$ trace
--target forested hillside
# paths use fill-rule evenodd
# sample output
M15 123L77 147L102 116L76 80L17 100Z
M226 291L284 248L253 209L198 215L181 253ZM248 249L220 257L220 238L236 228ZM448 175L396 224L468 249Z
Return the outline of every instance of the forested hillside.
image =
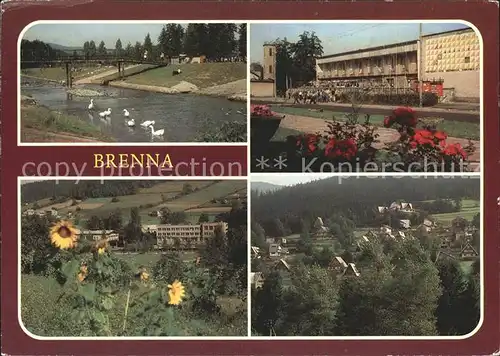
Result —
M330 216L334 214L341 214L353 221L357 225L370 225L375 219L377 206L385 206L399 200L410 202L429 200L462 198L480 200L480 184L479 179L459 179L430 177L417 179L408 177L396 178L391 177L377 179L364 177L359 178L330 178L283 188L279 190L262 193L252 191L252 222L258 222L265 225L269 221L279 218L285 224L288 220L292 226L301 219L311 223L317 216ZM293 226L289 227L294 230Z

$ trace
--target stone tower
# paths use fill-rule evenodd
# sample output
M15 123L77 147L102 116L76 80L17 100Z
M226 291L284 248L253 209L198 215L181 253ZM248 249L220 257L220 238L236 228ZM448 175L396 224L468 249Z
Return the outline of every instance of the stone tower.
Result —
M263 48L264 52L263 67L263 80L273 80L273 95L276 96L276 82L275 84L276 78L276 46L272 44L264 44Z

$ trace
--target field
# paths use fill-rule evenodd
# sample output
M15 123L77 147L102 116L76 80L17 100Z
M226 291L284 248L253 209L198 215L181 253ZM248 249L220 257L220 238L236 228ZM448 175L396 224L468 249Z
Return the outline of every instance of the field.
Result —
M195 85L201 89L224 84L243 79L246 79L247 73L247 67L245 63L239 62L233 63L227 62L225 63L208 63L194 64L172 65L152 70L126 78L126 82L134 84L167 87L172 87L178 84L182 81L186 81ZM173 77L172 72L177 69L181 69L183 74L174 76Z
M175 181L159 182L152 187L141 189L136 195L125 195L116 197L88 198L72 206L72 199L52 205L50 199L44 199L37 202L39 207L37 211L42 212L53 208L57 210L60 216L65 216L70 212L85 220L94 215L99 216L106 216L117 209L121 211L126 222L132 208L136 207L140 209L141 220L143 224L159 224L159 219L155 216L149 216L149 212L156 211L166 207L172 211L185 211L189 223L197 223L201 214L206 214L211 221L220 213L231 211L231 199L224 202L219 201L237 192L244 198L246 194L246 181L240 180L232 180L216 182L210 181ZM163 199L172 199L182 193L183 185L188 182L196 191L179 197L166 203ZM26 208L31 208L34 204L28 204ZM212 201L217 198L217 202Z
M438 129L446 132L450 137L465 138L469 138L475 140L480 140L480 127L479 123L472 123L468 122L443 120L443 122L438 125ZM327 110L323 110L322 112L312 111L306 108L287 107L274 105L272 106L272 110L279 113L316 118L326 120L332 120L333 116L337 121L345 121L346 119L345 115L349 112L349 109L343 112ZM370 115L370 122L377 127L383 127L384 115ZM364 114L359 116L360 121L364 121Z
M462 217L470 221L471 221L476 214L480 213L480 202L476 200L462 200L462 208L460 212L437 214L431 215L438 221L444 224L449 224L457 217Z
M210 186L206 188L182 197L171 202L167 202L159 205L159 208L166 207L173 211L183 211L199 207L203 205L206 207L210 207L209 202L215 198L223 198L232 193L246 188L246 181L236 180L230 180L222 182Z

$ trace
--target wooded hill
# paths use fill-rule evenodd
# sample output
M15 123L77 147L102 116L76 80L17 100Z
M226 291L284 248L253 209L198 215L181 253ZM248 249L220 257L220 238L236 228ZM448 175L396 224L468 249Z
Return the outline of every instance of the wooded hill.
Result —
M354 222L357 226L368 225L375 220L377 206L387 206L396 201L413 202L440 199L454 199L458 198L480 200L480 180L475 178L453 178L431 177L424 178L406 177L396 178L392 177L376 178L359 177L355 178L342 178L339 185L339 178L335 177L301 184L263 193L259 193L252 190L252 222L264 223L280 218L283 222L291 220L302 219L312 223L319 216L330 216L334 214L341 214Z

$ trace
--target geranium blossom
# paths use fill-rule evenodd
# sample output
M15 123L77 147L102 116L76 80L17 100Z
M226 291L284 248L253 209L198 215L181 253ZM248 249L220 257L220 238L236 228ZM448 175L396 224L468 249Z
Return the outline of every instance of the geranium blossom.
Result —
M277 116L277 113L273 112L268 105L251 105L251 115L253 116L270 117Z

